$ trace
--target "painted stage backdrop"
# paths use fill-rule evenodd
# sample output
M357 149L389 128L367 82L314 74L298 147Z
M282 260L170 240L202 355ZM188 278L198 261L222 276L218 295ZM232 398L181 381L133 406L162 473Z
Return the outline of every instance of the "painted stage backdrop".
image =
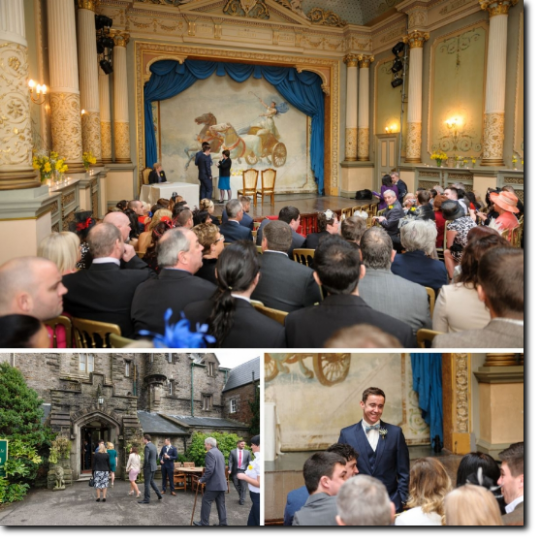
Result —
M325 449L338 440L340 429L358 422L362 417L362 411L359 404L363 390L372 386L382 388L386 395L386 403L382 420L400 426L409 445L424 445L430 443L429 428L422 419L417 396L412 389L412 372L409 354L338 354L320 353L316 354L265 354L265 401L275 403L278 445L281 452L294 451L307 451Z
M174 182L197 182L197 168L194 163L195 153L200 150L203 139L209 141L212 147L213 173L218 176L217 162L221 157L221 150L229 148L233 160L232 174L242 175L242 171L253 167L260 170L274 168L277 172L275 193L313 192L317 190L310 164L310 118L286 102L271 84L264 79L251 78L240 84L225 76L213 75L207 79L196 81L190 88L173 98L154 104L154 118L159 156L168 179Z

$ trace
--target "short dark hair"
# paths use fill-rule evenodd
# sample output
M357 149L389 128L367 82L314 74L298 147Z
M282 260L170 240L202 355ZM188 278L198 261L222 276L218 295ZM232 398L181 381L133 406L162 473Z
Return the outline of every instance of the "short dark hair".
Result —
M230 151L227 149L226 149L222 151L222 154L228 157L230 157Z
M511 473L513 477L515 477L521 474L524 474L524 442L512 443L507 449L506 449L499 453L499 458L502 462L506 462Z
M292 242L292 231L290 226L284 222L279 220L272 220L266 224L263 229L263 239L267 240L268 249L277 251L286 252L290 249Z
M366 389L365 389L362 394L362 402L364 402L365 403L369 396L372 395L377 396L381 396L385 399L386 399L385 394L380 388L374 387L370 387Z
M500 470L494 458L488 454L480 452L471 452L463 457L458 467L456 481L456 487L460 487L468 483L468 478L472 475L476 476L480 467L482 468L483 477L488 477L491 479L492 485L495 485L500 475Z
M382 185L388 187L392 186L393 184L391 177L392 176L387 174L382 177Z
M491 308L497 316L502 317L511 313L523 313L524 309L524 257L523 250L515 248L502 248L489 249L481 258L478 267L478 282L482 287Z
M293 206L287 206L282 208L279 212L278 219L288 224L293 220L297 220L300 215L299 209Z
M148 434L144 434L143 437L145 440L150 441L151 441L151 436Z
M203 152L211 148L211 145L207 142L203 142L202 147Z
M241 439L237 440L236 444L238 445L239 444L242 442L245 442L245 439Z
M33 348L32 340L42 327L41 321L33 316L22 314L10 314L0 317L0 328L2 332L0 335L0 348Z
M182 209L176 218L176 225L180 227L185 227L189 220L193 217L193 213L192 212L189 208L185 207L186 208Z
M351 445L339 443L334 443L325 451L335 453L341 456L347 460L345 461L351 461L354 459L358 459L359 454L356 451Z
M352 216L345 219L341 224L341 234L344 239L359 246L362 238L367 229L367 225L365 220L361 217L357 216Z
M187 208L187 205L185 201L181 201L174 204L172 211L172 219L176 219L182 211L186 208Z
M260 446L260 435L256 435L251 438L251 444L256 446Z
M305 461L303 469L303 474L306 487L310 495L314 493L318 488L320 480L323 476L332 477L336 463L346 467L346 460L341 456L336 453L328 452L316 452Z
M428 204L431 198L431 193L426 190L421 190L417 192L417 195L418 203L422 205Z
M459 197L459 189L454 187L454 186L450 187L447 187L445 190L447 189L453 192Z

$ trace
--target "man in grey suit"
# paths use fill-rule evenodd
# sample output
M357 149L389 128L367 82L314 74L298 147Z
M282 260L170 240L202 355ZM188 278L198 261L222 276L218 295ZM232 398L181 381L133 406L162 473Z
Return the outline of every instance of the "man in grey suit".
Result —
M309 496L304 506L294 514L293 525L310 526L317 526L336 525L337 507L336 497L340 488L348 477L347 460L334 452L316 452L304 464L303 472L305 483Z
M239 440L237 443L237 448L230 452L228 464L229 470L232 477L233 483L239 495L239 504L243 506L247 488L247 482L243 480L239 480L237 476L238 473L244 473L249 465L250 459L250 452L244 450L246 444L244 440Z
M395 255L391 238L385 231L379 228L370 228L363 234L360 245L364 265L367 273L359 284L359 294L372 308L389 315L410 325L415 335L419 328L432 329L432 322L429 311L428 297L424 287L392 273L390 269Z
M397 251L402 249L400 242L399 229L399 222L405 215L401 205L397 199L394 191L390 190L386 190L383 195L385 201L387 205L387 208L384 213L384 216L373 217L373 221L379 221L380 226L384 228L390 236L393 242L394 247Z
M225 476L225 462L223 454L217 448L217 442L214 438L210 437L205 440L205 447L207 451L205 461L205 470L204 475L198 480L198 484L205 483L206 485L202 501L200 522L192 523L197 526L208 526L210 513L212 502L216 501L219 522L219 526L227 526L227 519L225 503L225 492L227 489L227 482Z
M521 249L504 247L490 249L482 256L478 265L478 284L477 288L479 299L484 302L490 313L492 319L484 328L474 330L438 335L433 339L432 348L523 348L524 344L524 255Z
M154 481L154 475L158 468L157 465L157 459L158 455L156 446L151 441L150 435L146 434L143 437L145 443L144 460L143 472L144 474L144 498L142 501L138 501L139 504L150 504L150 486L154 490L158 498L158 502L162 502L163 497L161 496L158 488Z

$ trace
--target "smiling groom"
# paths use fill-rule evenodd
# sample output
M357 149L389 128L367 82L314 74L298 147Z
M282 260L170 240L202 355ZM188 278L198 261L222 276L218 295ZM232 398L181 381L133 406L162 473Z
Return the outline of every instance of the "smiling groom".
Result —
M338 442L351 445L359 455L357 462L358 474L366 474L379 480L385 485L391 500L395 503L396 513L402 512L404 503L408 500L409 474L409 452L401 428L381 421L381 417L385 406L385 394L380 388L371 387L363 391L361 405L363 412L363 418L360 422L345 428L341 430Z

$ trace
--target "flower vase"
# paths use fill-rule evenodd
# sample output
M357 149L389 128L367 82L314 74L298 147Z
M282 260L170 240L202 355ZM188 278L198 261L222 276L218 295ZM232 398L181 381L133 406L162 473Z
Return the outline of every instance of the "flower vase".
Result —
M439 169L442 165L442 159L436 159L437 167L439 167Z

